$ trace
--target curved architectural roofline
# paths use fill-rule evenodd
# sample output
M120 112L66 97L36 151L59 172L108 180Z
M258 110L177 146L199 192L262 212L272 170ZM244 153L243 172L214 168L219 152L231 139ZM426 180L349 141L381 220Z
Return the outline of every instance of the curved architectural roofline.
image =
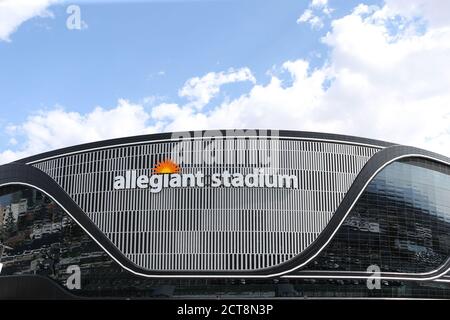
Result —
M265 130L259 129L231 129L227 130L213 130L195 131L173 132L134 136L99 141L90 143L82 144L54 150L25 158L15 161L17 163L28 164L39 161L68 154L83 152L90 150L111 148L123 145L141 144L149 142L166 141L171 140L178 141L184 139L193 139L222 136L225 137L278 137L282 139L299 139L310 140L331 141L346 144L350 144L363 145L381 148L393 146L397 144L378 140L359 137L346 135L313 132L299 131L275 130L269 129Z

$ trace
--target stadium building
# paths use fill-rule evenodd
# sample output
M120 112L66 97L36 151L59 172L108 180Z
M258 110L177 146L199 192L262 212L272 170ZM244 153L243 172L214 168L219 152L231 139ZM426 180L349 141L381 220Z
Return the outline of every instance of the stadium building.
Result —
M144 298L277 297L450 298L450 159L421 149L357 137L305 132L258 130L166 133L102 141L49 152L0 166L0 298L63 298L86 297Z

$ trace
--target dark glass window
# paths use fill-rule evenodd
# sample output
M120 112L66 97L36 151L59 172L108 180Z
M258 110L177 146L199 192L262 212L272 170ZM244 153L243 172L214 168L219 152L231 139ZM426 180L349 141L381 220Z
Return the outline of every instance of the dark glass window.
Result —
M305 269L316 270L364 271L371 265L378 265L382 272L419 273L429 272L437 269L445 263L449 256L450 242L450 169L446 166L431 161L412 158L412 159L394 162L382 170L369 184L325 250Z

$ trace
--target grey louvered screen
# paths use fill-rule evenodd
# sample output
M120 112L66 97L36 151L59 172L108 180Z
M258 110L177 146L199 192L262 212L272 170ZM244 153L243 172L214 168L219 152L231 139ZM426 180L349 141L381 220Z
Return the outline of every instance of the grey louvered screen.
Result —
M145 269L159 271L235 271L264 269L285 262L301 252L314 241L327 224L357 175L369 158L380 150L374 147L317 141L254 139L237 138L216 144L216 151L223 152L224 159L241 157L243 163L238 165L220 164L206 164L182 165L182 173L194 173L201 169L205 174L227 170L231 172L250 173L258 160L258 154L265 150L277 153L278 159L271 169L283 174L296 174L299 178L299 189L237 188L196 188L164 189L159 193L150 193L148 189L113 190L113 177L127 170L137 170L138 174L151 174L151 169L157 162L171 157L171 151L176 142L154 142L82 152L36 163L33 165L48 174L64 189L126 257ZM193 143L194 159L204 147L204 142L200 140Z

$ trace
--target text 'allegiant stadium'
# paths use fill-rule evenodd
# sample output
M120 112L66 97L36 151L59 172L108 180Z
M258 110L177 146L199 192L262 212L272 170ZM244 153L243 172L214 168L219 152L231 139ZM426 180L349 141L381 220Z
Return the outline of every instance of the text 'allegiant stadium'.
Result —
M171 173L165 174L158 173L150 175L138 175L137 170L127 170L124 175L119 175L114 177L114 190L129 189L149 189L153 193L158 193L164 188L173 188L202 187L209 186L215 188L221 187L232 188L246 187L247 188L287 188L298 189L298 179L296 175L276 174L269 174L264 172L264 169L254 169L252 173L245 174L239 173L231 173L226 170L220 173L214 173L207 175L200 171L193 173Z

